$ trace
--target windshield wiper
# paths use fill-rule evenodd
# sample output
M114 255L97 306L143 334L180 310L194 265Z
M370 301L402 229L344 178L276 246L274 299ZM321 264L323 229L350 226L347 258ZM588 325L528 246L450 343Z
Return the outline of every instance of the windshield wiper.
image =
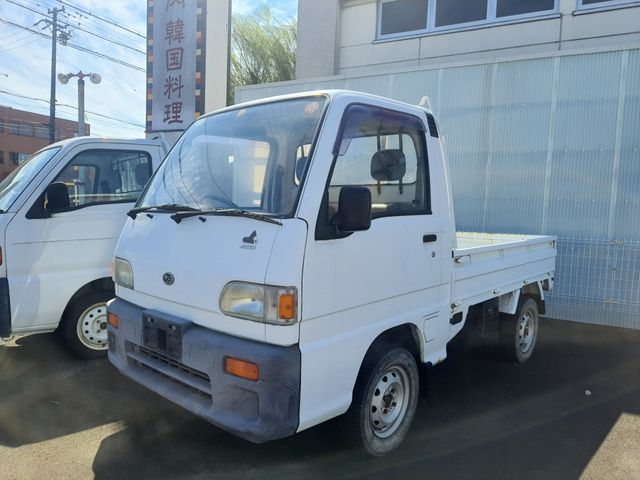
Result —
M135 219L138 214L152 210L166 212L202 212L199 209L187 206L175 204L162 204L162 205L139 207L134 208L128 211L127 214L130 218Z
M202 215L231 216L250 218L282 226L280 221L265 215L252 212L240 209L212 209L210 210L185 210L174 213L170 218L174 220L176 223L180 223L182 219Z

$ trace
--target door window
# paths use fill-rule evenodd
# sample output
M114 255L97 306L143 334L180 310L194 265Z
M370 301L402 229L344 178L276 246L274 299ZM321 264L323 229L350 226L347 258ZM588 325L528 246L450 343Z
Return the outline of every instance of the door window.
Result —
M333 171L327 194L328 198L327 221L337 212L340 189L344 186L360 186L368 188L371 192L372 202L372 219L387 216L419 214L429 213L430 208L425 140L423 122L413 116L374 107L355 105L347 109L341 130L341 135L336 145L337 153Z
M62 182L67 186L71 208L104 203L123 202L135 202L152 174L151 157L147 152L114 150L88 150L77 155L56 178L53 182Z

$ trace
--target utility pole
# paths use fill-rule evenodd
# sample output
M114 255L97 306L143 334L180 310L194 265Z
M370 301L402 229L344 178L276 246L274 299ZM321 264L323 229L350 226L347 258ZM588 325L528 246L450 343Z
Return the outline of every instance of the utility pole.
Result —
M85 136L85 123L84 118L85 114L84 99L84 90L85 84L83 75L79 75L78 78L78 137Z
M50 24L52 28L52 45L51 68L51 72L50 103L49 134L49 140L50 144L56 141L55 135L56 129L55 121L56 117L55 109L56 95L56 50L58 38L58 13L65 10L64 7L49 9L47 13L52 14L52 20ZM66 34L64 40L68 38Z

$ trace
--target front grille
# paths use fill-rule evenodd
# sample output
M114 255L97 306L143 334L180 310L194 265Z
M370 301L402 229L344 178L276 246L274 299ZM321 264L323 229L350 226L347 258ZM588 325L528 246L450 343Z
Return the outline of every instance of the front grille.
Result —
M159 352L140 346L129 344L132 348L129 349L127 356L136 362L141 367L163 377L164 379L181 384L183 386L201 395L211 398L211 384L209 375L201 371L192 368Z

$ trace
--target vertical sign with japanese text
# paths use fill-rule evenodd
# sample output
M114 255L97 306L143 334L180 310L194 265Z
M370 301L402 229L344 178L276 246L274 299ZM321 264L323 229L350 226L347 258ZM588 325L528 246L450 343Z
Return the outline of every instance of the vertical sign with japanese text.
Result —
M202 2L194 0L148 0L148 39L147 132L173 131L186 129L202 112L197 98L202 96L200 74L198 66L203 56L201 50L203 33L200 28L199 18L202 14Z

